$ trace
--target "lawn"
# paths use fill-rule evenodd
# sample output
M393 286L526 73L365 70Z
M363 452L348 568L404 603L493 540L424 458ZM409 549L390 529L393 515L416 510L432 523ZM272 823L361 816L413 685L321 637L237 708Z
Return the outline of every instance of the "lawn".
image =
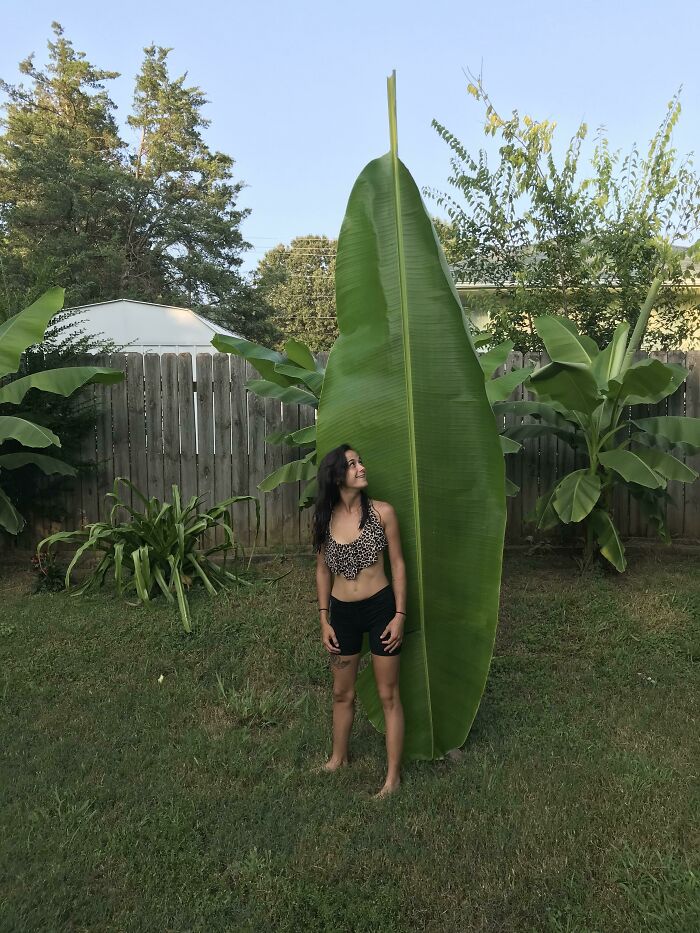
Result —
M350 770L332 776L312 772L330 748L330 676L317 633L313 568L308 558L260 565L265 576L292 571L273 585L228 593L216 600L192 596L194 635L182 633L176 613L163 606L132 607L110 592L78 601L61 594L30 595L27 573L7 569L0 578L2 844L0 858L0 927L2 931L59 930L151 931L416 931L629 933L700 930L700 798L698 734L700 707L700 577L697 554L672 554L661 548L647 556L631 554L629 572L612 576L597 570L582 581L568 555L508 555L505 559L498 643L484 700L462 754L440 762L407 764L400 794L383 802L370 799L383 780L384 744L358 706Z

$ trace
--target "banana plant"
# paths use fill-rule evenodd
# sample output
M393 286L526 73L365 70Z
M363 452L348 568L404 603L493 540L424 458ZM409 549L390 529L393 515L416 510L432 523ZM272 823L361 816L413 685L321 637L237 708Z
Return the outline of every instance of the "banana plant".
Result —
M534 370L534 365L530 364L524 367L512 370L498 377L493 378L494 371L505 362L514 345L513 341L505 341L486 351L477 353L477 358L482 369L487 397L492 406L507 399L518 385L522 384ZM523 448L520 442L501 433L499 439L503 455L515 454ZM473 347L478 351L482 347L491 343L493 338L489 332L483 331L472 336ZM507 497L513 497L521 490L506 476L505 481L505 493Z
M247 359L262 378L247 380L246 389L264 398L273 398L288 404L302 404L317 410L324 379L325 369L314 357L310 350L301 340L289 339L284 346L284 354L242 338L225 335L216 335L211 341L213 346L221 352L232 353ZM270 491L284 483L290 482L307 481L299 501L299 507L304 508L313 502L316 491L317 462L316 457L316 424L292 432L280 431L267 435L265 439L268 444L283 444L307 449L304 456L297 460L285 464L263 479L257 488L264 492Z
M75 475L75 469L60 459L37 450L62 446L59 437L46 427L12 415L1 415L0 420L0 481L4 470L10 470L33 464L46 474ZM61 288L53 288L44 293L38 300L0 325L0 379L18 372L22 355L28 347L40 343L51 320L63 307L65 291ZM92 366L76 366L43 371L10 381L0 388L0 405L18 405L31 388L68 397L79 388L89 383L114 383L124 379L124 374L118 370ZM0 527L12 534L18 534L26 523L0 485Z
M544 344L551 362L533 371L523 385L537 396L537 401L501 401L494 403L494 412L533 415L539 423L507 427L503 434L514 440L552 433L587 452L588 465L559 479L538 501L526 520L534 522L536 530L546 530L560 524L582 523L585 531L584 568L590 564L596 549L621 573L626 569L625 551L611 514L613 488L621 484L639 501L642 511L664 539L669 540L664 514L668 481L693 482L699 474L670 452L692 455L700 453L700 418L669 416L620 420L626 406L656 404L675 392L687 377L688 369L649 358L634 363L628 344L629 323L619 324L610 343L602 351L590 337L579 334L574 323L565 316L553 315L535 318L535 327ZM631 436L619 441L619 431L631 427Z
M344 441L360 450L369 472L372 494L391 503L397 511L407 572L407 617L399 680L406 725L405 753L408 758L437 759L464 742L478 708L488 672L497 622L505 520L504 461L481 369L442 249L413 178L398 157L394 75L389 80L391 152L370 162L361 172L351 192L339 238L336 272L336 289L339 336L330 353L318 411L317 440L319 458ZM383 713L370 666L358 675L358 692L375 727L383 729Z

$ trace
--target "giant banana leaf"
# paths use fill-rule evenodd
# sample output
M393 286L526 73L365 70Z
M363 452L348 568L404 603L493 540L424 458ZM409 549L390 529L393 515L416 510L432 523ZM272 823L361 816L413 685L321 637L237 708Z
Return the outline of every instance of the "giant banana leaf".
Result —
M317 421L318 457L345 441L360 452L367 469L371 496L393 504L398 516L407 575L407 618L401 658L400 691L406 719L405 756L431 760L463 744L477 711L489 668L497 621L505 518L504 463L494 417L485 392L484 375L465 325L462 309L440 246L414 180L397 156L393 82L390 78L391 152L367 164L352 189L340 234L335 274L339 336L329 357ZM358 692L375 727L383 729L382 709L369 666L358 677Z

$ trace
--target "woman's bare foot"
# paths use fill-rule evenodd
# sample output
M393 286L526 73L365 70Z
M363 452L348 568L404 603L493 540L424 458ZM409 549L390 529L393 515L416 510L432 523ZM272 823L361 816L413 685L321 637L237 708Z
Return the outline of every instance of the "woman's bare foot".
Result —
M400 780L398 779L391 781L386 781L382 788L374 795L373 794L374 799L382 799L398 791L400 784Z
M331 757L327 762L314 770L318 773L325 773L334 772L343 767L347 767L349 764L348 758L338 759Z

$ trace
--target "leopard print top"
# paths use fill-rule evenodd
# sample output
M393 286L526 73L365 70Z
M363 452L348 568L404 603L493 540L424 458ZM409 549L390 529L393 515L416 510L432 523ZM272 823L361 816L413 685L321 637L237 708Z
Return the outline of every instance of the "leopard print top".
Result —
M374 564L378 559L380 553L388 544L384 529L381 524L379 517L370 500L369 517L359 536L354 540L346 544L341 544L332 539L330 521L325 543L325 561L332 574L337 575L341 574L348 579L355 579L360 571Z

